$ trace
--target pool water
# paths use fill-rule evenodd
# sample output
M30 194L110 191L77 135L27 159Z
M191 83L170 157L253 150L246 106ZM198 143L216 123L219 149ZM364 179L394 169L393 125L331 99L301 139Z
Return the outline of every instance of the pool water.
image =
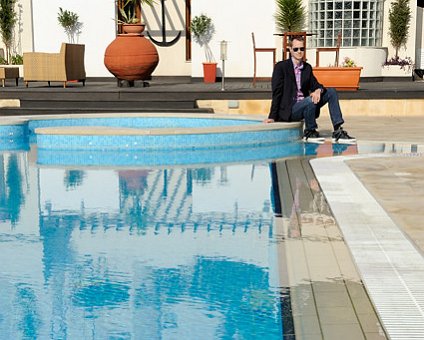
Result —
M42 165L37 164L36 147L28 151L2 151L0 157L0 339L274 339L282 339L290 311L283 308L289 298L279 273L278 241L275 235L274 204L270 164L265 161L215 165L159 167L126 166Z

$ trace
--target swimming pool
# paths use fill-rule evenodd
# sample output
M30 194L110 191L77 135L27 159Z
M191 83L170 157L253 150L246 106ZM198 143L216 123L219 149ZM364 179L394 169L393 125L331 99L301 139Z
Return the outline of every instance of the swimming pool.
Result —
M249 147L206 148L165 151L116 150L108 151L80 149L61 150L42 149L32 142L30 150L31 134L25 147L4 148L0 153L0 241L2 248L0 255L0 287L3 293L0 298L0 334L6 338L181 339L282 339L284 334L293 334L289 288L284 285L287 279L280 247L283 239L277 220L282 214L271 163L272 159L309 154L320 155L357 152L356 146L320 145L307 145L297 142L256 146L254 156L249 155ZM4 142L19 145L19 137L8 135ZM261 153L275 148L279 150L277 154ZM250 156L237 158L238 152Z
M100 135L93 134L92 144L80 140L81 135L67 134L68 148L42 136L57 136L63 139L64 133L51 134L52 129L81 125L81 120L69 119L45 120L39 119L3 126L0 148L0 265L0 285L2 292L0 299L0 333L4 338L139 339L250 339L255 338L282 339L285 328L291 332L290 311L281 308L290 298L281 283L274 231L274 216L269 162L260 160L291 156L302 151L300 143L290 143L298 134L298 126L287 132L265 129L262 135L251 127L258 122L246 120L235 138L221 133L233 122L216 120L197 120L196 124L213 124L217 130L204 130L208 138L179 131L197 144L165 150L168 140L156 141L146 148L140 148L131 140L131 148L121 144L122 136L109 141L125 146L110 150L97 147ZM93 119L83 121L88 125L110 124L108 131L116 121ZM141 124L140 120L122 119L119 128ZM155 129L169 129L169 119L155 121ZM181 126L172 129L186 129L188 121L176 120ZM285 137L276 152L275 138ZM151 129L148 118L143 129Z
M282 301L289 298L282 290L278 267L271 189L270 168L267 162L193 167L151 168L41 166L36 164L36 147L27 152L0 152L0 241L2 248L0 255L0 288L0 333L3 338L138 339L249 339L257 338L282 339L283 319Z

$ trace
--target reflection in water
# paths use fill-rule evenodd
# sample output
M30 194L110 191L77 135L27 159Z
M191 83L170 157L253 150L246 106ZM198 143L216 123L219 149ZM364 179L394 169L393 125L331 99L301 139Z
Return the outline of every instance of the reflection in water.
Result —
M19 221L20 213L21 208L25 201L22 185L23 186L22 171L18 157L19 154L13 153L7 156L0 154L0 221L5 220L10 220L13 226Z
M137 169L65 169L50 167L39 168L30 161L26 168L14 155L3 154L3 173L0 167L2 209L15 217L0 221L0 273L0 335L5 338L103 339L107 338L134 339L244 339L255 338L282 339L282 302L286 301L286 293L282 294L273 235L274 221L270 199L271 182L268 164L252 164L197 168ZM24 173L28 178L27 189L23 191Z
M16 302L19 315L18 318L18 328L23 338L28 339L37 337L38 329L41 324L40 316L38 315L37 306L36 301L37 303L36 295L33 289L22 284L18 284L16 287Z
M322 144L312 143L304 143L304 154L310 156L325 157L341 155L350 155L358 153L358 146L355 144L334 144L329 141Z
M65 176L64 178L64 182L67 189L71 189L76 187L82 184L84 173L83 171L75 170L66 170Z

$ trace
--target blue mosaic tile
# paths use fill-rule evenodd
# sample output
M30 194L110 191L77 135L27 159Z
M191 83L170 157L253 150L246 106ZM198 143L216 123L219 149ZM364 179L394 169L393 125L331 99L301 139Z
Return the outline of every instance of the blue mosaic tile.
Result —
M17 138L28 135L28 126L27 122L22 124L1 125L0 126L0 136L3 138Z
M299 129L294 129L268 130L205 134L159 135L131 135L127 136L95 135L47 135L41 134L37 135L37 143L39 148L66 149L119 150L135 150L142 149L147 150L162 149L166 150L173 149L212 148L243 146L256 146L279 143L297 140L299 137Z
M280 143L254 147L239 147L207 149L179 150L132 150L124 151L102 150L69 150L65 152L62 150L42 149L38 148L38 163L44 165L58 165L107 166L111 165L120 166L147 166L170 165L204 164L268 160L289 157L303 154L303 143L297 142L292 143Z
M23 150L21 151L29 150L28 129L28 123L20 123L18 124L4 125L0 125L0 151L9 151L16 150L16 151Z
M20 137L18 138L0 138L0 151L25 151L29 150L30 146L28 140L28 138L24 137Z

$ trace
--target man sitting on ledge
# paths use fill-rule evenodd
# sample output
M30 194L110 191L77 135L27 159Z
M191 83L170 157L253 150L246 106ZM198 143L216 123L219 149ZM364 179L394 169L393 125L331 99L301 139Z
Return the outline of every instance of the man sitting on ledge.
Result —
M332 143L355 144L357 139L348 135L347 131L343 130L342 125L344 122L342 115L336 90L332 88L327 89L319 83L313 74L311 65L303 61L304 50L304 44L303 37L299 36L295 36L289 43L289 49L291 58L277 63L274 69L272 77L272 101L269 116L264 122L269 123L279 121L288 122L304 120L305 127L302 141L314 143L324 143L325 138L320 136L317 130L317 125L316 120L319 116L321 107L328 103L329 107L330 116L334 130L332 134Z

